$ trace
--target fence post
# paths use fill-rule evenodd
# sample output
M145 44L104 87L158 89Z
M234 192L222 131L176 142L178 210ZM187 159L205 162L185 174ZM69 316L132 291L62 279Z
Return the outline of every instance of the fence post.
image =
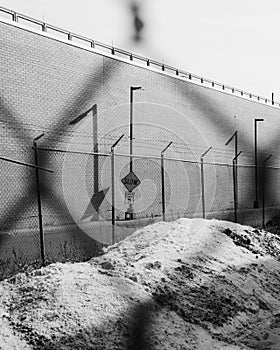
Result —
M45 256L45 247L44 236L42 220L41 198L40 181L38 168L35 169L36 181L37 196L38 212L39 225L40 237L40 245L41 253L42 265L44 266L46 265ZM38 151L37 142L40 138L44 136L44 132L42 134L38 136L33 140L33 144L34 154L35 165L38 166Z
M264 229L265 225L265 164L272 156L272 154L270 155L264 160L263 165L263 180L262 197L262 226Z
M233 172L233 187L234 205L234 222L237 223L237 213L238 199L237 194L238 196L237 189L237 182L236 169L237 165L236 164L238 156L243 152L241 151L233 158L232 162Z
M111 184L112 198L111 196L112 204L112 216L111 220L112 226L112 244L114 244L116 243L115 230L115 181L114 179L115 175L114 164L115 166L114 157L114 150L116 146L121 140L124 136L124 133L111 147Z
M209 147L201 156L200 160L201 162L201 184L202 202L202 214L204 219L206 218L205 209L205 194L204 177L204 165L203 167L204 161L204 157L212 148L213 147Z
M161 175L162 193L162 211L163 221L167 220L166 219L165 214L165 182L164 165L164 152L169 148L172 143L172 140L161 152Z
M238 194L238 170L237 166L238 148L238 131L236 130L233 134L228 140L225 144L227 146L233 139L234 137L234 155L236 158L235 177L236 195L237 196ZM238 200L238 196L237 198L236 196L236 200ZM235 115L234 117L236 117Z

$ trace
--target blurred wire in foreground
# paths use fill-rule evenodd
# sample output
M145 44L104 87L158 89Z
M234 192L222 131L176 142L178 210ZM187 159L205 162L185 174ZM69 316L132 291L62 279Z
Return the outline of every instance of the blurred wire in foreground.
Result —
M131 10L134 17L134 28L135 32L133 37L136 42L137 42L141 41L142 37L141 36L141 32L144 26L144 24L139 15L139 4L134 1L131 4Z

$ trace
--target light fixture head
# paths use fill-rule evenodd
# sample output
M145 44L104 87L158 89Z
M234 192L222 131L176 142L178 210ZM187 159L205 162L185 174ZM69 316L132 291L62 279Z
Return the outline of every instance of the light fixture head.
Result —
M132 91L133 89L133 91L136 90L145 90L140 86L132 86L130 87Z

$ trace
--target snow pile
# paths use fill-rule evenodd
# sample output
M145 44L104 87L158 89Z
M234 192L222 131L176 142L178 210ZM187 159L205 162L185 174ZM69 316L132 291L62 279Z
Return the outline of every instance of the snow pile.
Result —
M20 274L0 284L1 307L0 312L0 349L186 349L222 349L227 350L254 349L280 349L280 301L278 295L280 284L280 265L278 259L280 248L280 241L278 236L246 226L216 220L180 219L172 223L160 222L139 230L122 242L106 249L104 254L85 263L67 264L56 263L28 274Z

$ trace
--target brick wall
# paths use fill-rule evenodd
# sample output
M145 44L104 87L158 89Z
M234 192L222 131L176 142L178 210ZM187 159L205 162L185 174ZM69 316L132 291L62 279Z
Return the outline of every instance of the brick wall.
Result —
M125 137L117 150L122 153L128 153L129 91L130 86L137 85L144 87L145 91L134 91L134 151L140 155L158 155L169 141L175 142L167 154L172 157L178 157L191 160L196 159L211 145L214 149L207 159L211 161L230 162L233 154L233 145L225 148L224 143L237 129L239 133L239 149L243 151L240 162L253 164L254 139L253 128L254 118L264 118L266 123L260 123L258 143L260 156L264 157L273 152L274 165L278 165L279 144L278 139L280 109L206 87L160 72L156 72L128 61L126 62L88 50L19 28L14 25L0 22L0 136L1 154L6 157L33 162L32 139L44 131L46 136L39 142L42 147L90 151L92 147L92 120L90 116L80 124L70 126L69 122L96 103L98 110L97 122L99 150L106 152L121 134L125 132ZM26 190L15 194L12 190L13 184L9 184L14 200L28 194L28 181L24 181ZM45 156L41 161L42 165L51 166L53 161ZM6 212L11 206L11 198L6 198ZM22 173L27 175L27 170L22 167Z

